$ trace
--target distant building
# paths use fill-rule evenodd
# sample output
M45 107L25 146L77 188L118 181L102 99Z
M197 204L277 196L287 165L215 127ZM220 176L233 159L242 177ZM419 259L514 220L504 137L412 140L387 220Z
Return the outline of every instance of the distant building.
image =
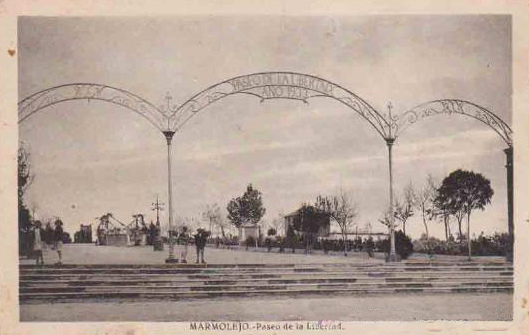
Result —
M372 229L360 228L356 226L351 226L346 233L346 239L351 240L355 239L359 237L363 240L367 239L367 238L371 237L375 240L380 240L385 239L389 236L388 233L380 232L373 232ZM343 239L342 233L339 226L337 222L331 221L331 229L328 239Z
M288 229L292 226L296 230L294 227L299 224L300 224L303 219L301 213L301 207L295 211L288 214L284 215L284 235L287 236ZM322 218L323 221L319 230L317 234L316 233L317 237L325 237L329 235L330 231L330 223L331 221L329 216L327 216Z
M253 237L256 241L259 239L260 233L260 227L256 224L246 223L248 224L243 224L238 228L239 232L239 241L240 243L244 243L247 239L249 237Z
M80 227L79 231L75 232L74 235L74 243L92 243L92 224L86 225L81 224Z
M334 239L341 240L343 237L338 223L329 217L327 217L324 222L317 235L318 238L329 239ZM355 239L358 237L365 239L371 237L376 240L381 240L387 238L389 234L382 232L374 232L370 229L360 229L353 225L346 234L346 239L349 240ZM289 226L296 226L296 224L301 218L300 212L301 208L284 216L284 225L283 227L284 233L286 237Z

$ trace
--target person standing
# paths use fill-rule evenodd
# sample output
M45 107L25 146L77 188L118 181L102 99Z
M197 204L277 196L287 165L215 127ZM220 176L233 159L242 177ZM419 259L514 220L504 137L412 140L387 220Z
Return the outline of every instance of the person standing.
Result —
M57 265L61 265L62 263L62 254L63 242L62 237L64 232L62 228L63 224L59 217L55 222L55 234L54 238L55 242L55 250L57 251L58 255L58 260Z
M366 249L369 258L374 258L374 249L375 245L373 240L371 236L369 236L369 237L366 241Z
M195 237L196 255L197 253L196 263L199 263L199 257L201 261L201 263L205 263L204 256L204 251L207 240L207 238L209 234L203 229L199 228L194 236Z
M36 258L36 266L40 266L44 265L43 250L43 245L44 229L42 229L42 223L38 220L34 222L35 226L33 230L33 250L35 254Z
M182 226L181 231L178 237L178 240L179 244L182 244L182 247L180 255L180 259L181 263L187 263L188 245L189 239L189 235L187 226Z

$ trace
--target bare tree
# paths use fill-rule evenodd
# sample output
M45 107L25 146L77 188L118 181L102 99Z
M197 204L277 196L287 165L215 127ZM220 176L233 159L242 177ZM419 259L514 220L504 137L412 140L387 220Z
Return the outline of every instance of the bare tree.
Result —
M284 226L284 215L281 213L279 213L277 217L273 219L268 223L268 227L271 228L275 229L278 234L279 235L283 235L278 232L284 231L280 229Z
M421 212L422 216L423 226L424 224L427 239L429 239L429 235L428 224L432 217L433 203L435 198L436 192L436 182L432 175L428 174L426 183L423 188L415 193L415 204L417 209Z
M395 218L401 222L403 227L403 233L406 234L406 223L408 219L414 215L413 210L415 206L415 197L416 199L415 191L411 182L404 188L403 193L402 200L397 199L395 205L395 210L394 214Z
M349 228L355 225L358 214L357 206L351 194L341 189L334 195L325 197L320 196L317 198L316 207L321 210L327 213L330 217L336 221L340 228L342 235L344 247L344 255L347 256L347 235Z
M224 230L225 225L222 224L222 214L219 206L215 203L213 204L208 204L202 214L202 218L209 223L209 231L212 232L214 226L220 227L222 235L224 236L225 235Z
M391 230L392 226L391 225L392 219L391 221L392 212L391 214L391 209L388 207L384 212L382 215L382 218L378 219L379 222L387 227ZM396 228L397 225L394 220L393 223L393 229ZM395 213L392 214L395 215Z

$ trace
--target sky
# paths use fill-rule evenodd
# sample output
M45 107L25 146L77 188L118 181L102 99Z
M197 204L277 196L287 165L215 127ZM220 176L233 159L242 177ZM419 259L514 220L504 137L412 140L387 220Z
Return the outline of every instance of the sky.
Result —
M265 71L290 71L315 75L347 88L383 114L392 103L394 114L400 114L424 102L448 98L468 100L492 111L511 125L511 25L509 16L306 16L214 16L71 18L24 17L19 19L19 99L53 86L79 82L106 84L132 92L158 106L164 106L169 92L175 105L180 104L207 87L236 76ZM368 123L352 110L332 99L311 99L308 104L284 99L261 102L253 96L235 95L219 100L195 115L175 136L172 149L173 165L174 214L178 217L194 218L193 225L203 225L200 214L207 204L217 203L224 211L229 200L242 194L249 183L262 192L266 210L265 223L296 209L304 202L313 202L318 194L331 194L342 188L353 194L359 210L358 227L363 229L369 221L374 231L386 231L378 221L388 203L388 161L386 143ZM134 213L145 213L148 221L156 217L150 206L158 194L161 201L167 203L166 142L160 132L142 118L122 107L94 100L65 102L49 107L25 120L19 127L20 140L30 152L34 179L24 199L40 219L61 216L68 232L73 233L81 223L98 224L95 218L110 211L123 222L130 222ZM395 192L398 196L409 182L421 189L428 173L439 181L458 168L479 172L490 180L495 195L485 210L472 215L472 231L490 233L507 231L505 144L494 131L478 121L458 115L429 117L409 128L394 145ZM417 239L424 231L420 217L416 214L406 226L407 233ZM432 235L443 237L442 223L432 222L429 229ZM168 222L166 210L161 213L163 222Z

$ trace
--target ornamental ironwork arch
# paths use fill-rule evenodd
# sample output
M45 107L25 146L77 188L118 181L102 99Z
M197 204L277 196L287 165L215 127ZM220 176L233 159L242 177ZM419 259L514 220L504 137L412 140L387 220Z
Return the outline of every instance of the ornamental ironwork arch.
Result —
M178 131L196 114L209 105L225 97L236 94L245 94L257 97L261 102L272 99L289 99L302 101L306 103L309 98L326 97L334 99L344 104L359 114L372 125L375 130L384 138L391 137L391 126L387 119L360 97L339 85L316 76L292 72L263 72L235 77L221 82L211 86L195 95L178 107L174 109L170 115L170 130Z
M483 107L468 101L453 99L445 99L441 100L434 100L417 106L406 112L393 121L396 138L414 124L423 119L432 116L445 114L448 115L460 115L469 117L477 120L487 125L496 132L509 147L513 145L511 128L500 118L497 115Z
M75 100L98 100L107 102L124 107L138 114L144 118L160 131L167 129L168 125L168 119L166 115L155 106L146 100L132 93L125 90L106 85L87 83L72 83L58 86L43 90L32 95L19 102L18 107L19 123L47 107L63 102Z

